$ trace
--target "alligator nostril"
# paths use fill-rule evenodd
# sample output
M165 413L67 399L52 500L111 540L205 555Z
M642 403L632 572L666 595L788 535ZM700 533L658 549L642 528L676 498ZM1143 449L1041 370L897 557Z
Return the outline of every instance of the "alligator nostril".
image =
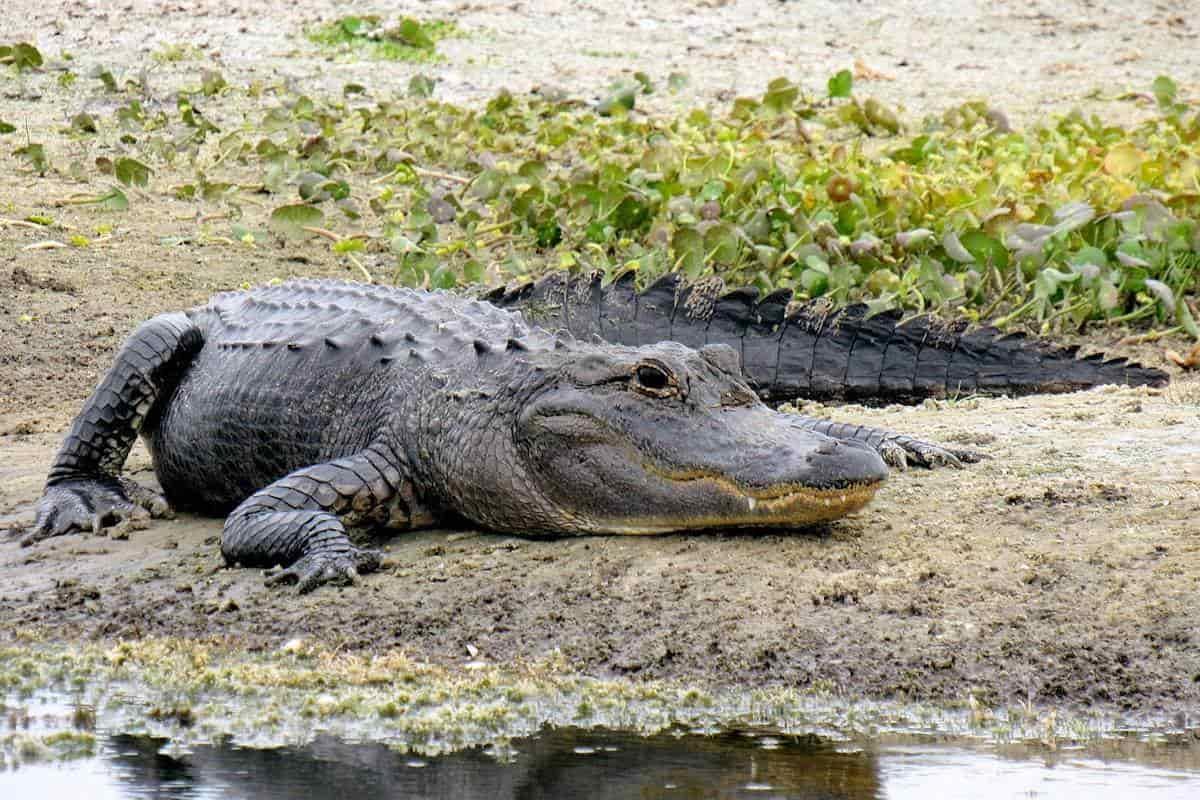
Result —
M828 455L837 451L839 443L836 439L829 439L822 442L816 447L815 452L822 455Z

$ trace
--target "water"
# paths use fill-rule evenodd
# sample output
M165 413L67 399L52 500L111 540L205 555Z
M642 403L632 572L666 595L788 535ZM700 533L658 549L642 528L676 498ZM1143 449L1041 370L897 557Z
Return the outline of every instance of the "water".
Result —
M741 733L702 736L663 734L646 737L609 731L548 729L538 736L514 740L502 749L474 749L435 758L416 757L376 744L353 744L325 735L302 747L257 750L225 744L172 752L164 739L123 735L100 736L96 757L61 763L35 763L0 772L0 797L57 800L126 798L251 799L371 800L375 798L482 800L585 798L658 800L708 798L859 800L878 798L1147 798L1166 800L1200 797L1200 764L1194 747L1154 747L1140 763L1121 758L1100 758L1090 751L1020 751L1020 757L1008 757L994 750L956 746L899 744L852 747L827 743L815 738Z

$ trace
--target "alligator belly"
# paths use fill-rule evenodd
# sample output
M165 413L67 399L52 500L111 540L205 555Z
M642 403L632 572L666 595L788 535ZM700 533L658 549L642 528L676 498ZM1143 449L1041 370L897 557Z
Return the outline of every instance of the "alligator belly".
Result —
M295 470L358 452L370 442L376 431L368 425L354 422L357 413L364 410L346 396L349 389L313 370L274 370L202 354L143 430L157 476L168 500L177 508L216 514L226 513L251 494Z

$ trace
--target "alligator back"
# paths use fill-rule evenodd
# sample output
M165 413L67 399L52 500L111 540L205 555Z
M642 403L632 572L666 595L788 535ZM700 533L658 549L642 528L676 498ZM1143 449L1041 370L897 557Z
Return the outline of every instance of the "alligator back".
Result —
M780 402L798 398L914 403L924 398L976 394L1027 394L1071 391L1103 384L1164 385L1168 376L1160 370L1103 355L1077 356L1077 347L1062 347L1018 333L1006 335L994 328L943 322L925 315L904 320L897 310L870 316L862 303L832 310L818 302L795 304L790 290L780 290L762 297L754 287L728 290L718 278L687 285L675 274L668 274L639 294L629 271L605 287L598 276L574 278L559 272L514 288L499 288L484 297L502 308L522 310L528 318L551 329L564 329L581 338L598 337L615 343L638 345L671 339L694 347L710 343L727 343L740 353L746 378L767 402Z
M328 281L293 281L279 285L217 295L206 305L186 312L203 332L204 344L174 389L143 428L160 480L169 499L180 508L194 507L191 498L204 497L206 511L230 507L255 490L303 466L347 456L365 448L386 425L399 399L427 366L445 370L476 356L472 344L505 346L505 341L528 331L520 316L470 298L444 293Z

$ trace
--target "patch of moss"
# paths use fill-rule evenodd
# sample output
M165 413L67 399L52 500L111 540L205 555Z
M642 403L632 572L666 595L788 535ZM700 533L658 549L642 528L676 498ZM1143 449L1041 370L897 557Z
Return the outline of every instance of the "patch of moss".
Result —
M309 28L304 34L311 41L334 53L378 60L421 62L439 61L441 57L436 51L436 43L443 39L461 35L454 22L439 20L420 21L406 17L394 23L376 15L358 16L347 16Z
M0 735L0 766L7 765L15 766L46 761L66 761L90 757L95 754L97 744L95 735L89 732L72 730L60 730L47 733L41 732L32 733L21 731Z

